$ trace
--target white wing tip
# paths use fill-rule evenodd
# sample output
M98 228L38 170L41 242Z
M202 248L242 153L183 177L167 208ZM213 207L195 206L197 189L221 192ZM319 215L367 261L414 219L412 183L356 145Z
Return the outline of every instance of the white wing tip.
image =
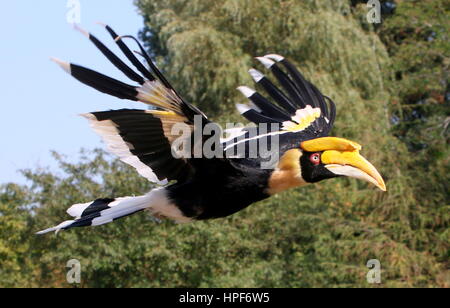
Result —
M244 114L246 112L251 109L248 105L242 104L236 104L236 106L237 110L241 113L239 114Z
M256 91L246 86L241 86L236 89L238 90L244 95L248 98L250 98L254 93L255 95Z
M255 82L257 83L262 79L264 78L264 75L259 71L255 69L251 68L249 71L250 74Z
M256 59L262 63L267 69L270 69L275 63L275 62L268 58L264 57L256 57Z
M52 57L49 59L57 64L65 71L69 74L71 74L71 67L70 63L66 62L56 58Z
M267 54L269 55L265 55L264 58L267 58L273 60L277 62L280 62L284 60L285 58L283 56L276 54Z
M82 113L84 114L80 114L78 115L90 121L95 121L97 120L95 116L91 113Z
M107 26L108 25L102 22L98 21L97 20L96 24L106 28Z
M88 38L90 37L90 36L89 32L88 32L76 24L73 25L75 26L73 26L75 30L79 31L79 32Z

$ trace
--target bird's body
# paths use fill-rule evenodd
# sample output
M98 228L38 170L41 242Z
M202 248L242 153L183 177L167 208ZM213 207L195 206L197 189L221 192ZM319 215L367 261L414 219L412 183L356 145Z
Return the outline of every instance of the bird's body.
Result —
M203 166L199 166L202 171L188 181L171 185L166 188L170 199L174 201L185 215L199 220L224 217L231 215L241 210L254 203L270 197L270 195L266 190L270 176L270 170L250 168L245 163L224 160ZM217 177L218 174L223 174L223 177ZM205 163L199 161L200 165Z
M264 89L277 104L271 102L257 92L247 87L237 88L252 102L248 105L239 105L238 109L244 117L257 125L232 130L231 136L222 139L220 127L211 121L197 108L183 100L153 63L139 44L141 55L146 59L149 69L140 62L111 28L105 27L128 59L141 74L136 73L91 34L82 31L118 69L141 86L132 86L80 66L55 60L66 71L80 81L102 92L124 99L140 101L153 107L149 110L125 109L89 113L83 115L108 146L108 150L136 169L139 174L151 181L165 186L156 188L144 196L117 198L104 198L71 207L68 212L74 219L40 232L40 234L68 228L101 225L143 210L148 210L157 217L168 218L181 223L229 216L255 203L285 190L340 176L349 176L369 181L385 191L384 182L374 167L358 153L362 146L351 141L328 136L336 116L334 103L303 77L289 61L278 55L268 55L257 59L274 74L282 88L278 87L259 71L253 69L249 71L255 82Z

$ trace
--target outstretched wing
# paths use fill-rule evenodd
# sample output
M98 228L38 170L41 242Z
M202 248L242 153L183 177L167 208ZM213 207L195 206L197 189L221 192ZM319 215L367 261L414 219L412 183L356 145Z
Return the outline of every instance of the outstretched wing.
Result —
M262 73L254 69L250 69L250 73L255 82L263 88L276 103L275 104L251 88L244 86L238 88L251 102L247 105L237 105L238 110L248 120L256 124L266 123L278 125L271 125L271 130L265 134L276 135L280 138L281 152L293 148L298 147L300 142L328 135L333 125L336 113L334 101L325 96L298 71L295 66L282 56L273 54L257 58L264 66L272 72L281 86L282 90L273 83Z
M142 102L160 110L142 110L126 109L83 114L89 121L91 126L102 138L107 145L109 151L116 155L124 162L134 167L143 176L153 182L163 184L171 180L182 180L191 175L194 167L190 164L189 160L179 155L173 155L172 146L175 140L181 138L190 139L197 129L201 129L209 122L204 114L194 106L186 102L181 98L159 70L153 63L139 42L135 40L141 50L140 54L145 58L149 67L144 66L122 40L109 26L105 26L124 54L140 73L136 72L126 64L94 36L78 28L111 62L129 78L139 84L139 86L130 85L84 67L54 59L63 69L81 82L102 92L119 98ZM184 128L190 132L188 136L173 135L173 127L177 124L182 124ZM194 128L195 116L200 117L202 126Z
M93 130L100 135L107 146L108 151L116 155L124 162L135 168L140 175L155 183L164 184L171 180L181 180L192 174L193 170L191 166L186 159L180 158L176 159L172 153L172 142L180 136L172 136L172 127L177 123L188 123L187 119L172 112L149 110L122 109L110 111L88 113L82 115L88 119Z

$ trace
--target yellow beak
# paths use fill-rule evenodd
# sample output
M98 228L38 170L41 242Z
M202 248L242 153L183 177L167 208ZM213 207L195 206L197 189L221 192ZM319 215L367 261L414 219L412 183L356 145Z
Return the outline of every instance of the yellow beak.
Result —
M335 174L351 177L367 181L373 184L383 191L386 191L386 186L384 180L374 166L356 151L346 151L328 150L323 152L322 157L322 161L328 170Z
M346 139L334 137L324 137L310 140L301 143L301 148L309 152L316 152L323 151L321 159L327 169L335 174L356 178L367 181L375 185L383 191L386 191L386 186L381 176L374 166L362 156L359 153L361 146L357 143Z

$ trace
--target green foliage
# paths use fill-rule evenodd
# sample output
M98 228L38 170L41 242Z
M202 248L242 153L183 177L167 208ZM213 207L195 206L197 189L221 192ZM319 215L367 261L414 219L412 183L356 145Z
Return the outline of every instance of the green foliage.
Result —
M29 244L27 236L28 226L31 216L29 210L23 205L28 203L28 190L15 184L9 184L0 187L0 280L0 286L5 287L9 287L19 285L25 281L30 272L24 270L24 266L31 261L26 254L29 250Z
M448 269L449 252L448 135L442 126L448 116L448 102L440 98L446 91L441 81L448 68L448 26L443 12L445 1L400 1L395 15L384 19L383 24L375 29L364 21L365 5L351 6L349 1L190 0L140 0L135 2L146 22L141 35L171 81L184 96L218 121L242 120L234 110L234 103L246 101L234 89L241 84L253 85L246 70L254 65L263 70L252 58L269 53L280 53L290 58L326 94L336 101L338 109L337 122L332 135L358 140L364 145L363 154L379 168L387 181L388 193L382 193L356 180L336 179L281 194L225 219L181 225L169 222L155 223L144 212L101 227L71 230L54 236L36 237L32 233L66 219L65 211L70 205L103 197L145 194L152 187L132 169L98 151L82 154L79 162L73 163L55 153L62 174L56 174L43 170L28 170L23 173L31 184L27 188L8 183L0 189L0 286L67 287L65 262L74 258L82 261L82 287L368 287L366 261L377 258L382 263L382 287L433 287L450 285ZM411 107L408 100L418 94L426 99L426 120L409 121ZM397 42L397 36L409 27L419 30ZM425 41L420 33L437 32L433 41ZM426 143L426 148L416 150L415 143Z
M450 141L448 127L450 120L450 88L448 77L450 70L450 48L449 39L450 25L448 21L448 12L450 5L448 1L405 1L399 8L395 15L388 19L378 30L393 60L392 67L394 78L390 80L390 90L393 102L390 106L394 128L394 134L407 145L415 160L414 178L430 171L428 181L417 183L422 193L418 194L421 202L429 202L430 197L438 203L448 203L448 184L450 180L450 154L448 145Z

